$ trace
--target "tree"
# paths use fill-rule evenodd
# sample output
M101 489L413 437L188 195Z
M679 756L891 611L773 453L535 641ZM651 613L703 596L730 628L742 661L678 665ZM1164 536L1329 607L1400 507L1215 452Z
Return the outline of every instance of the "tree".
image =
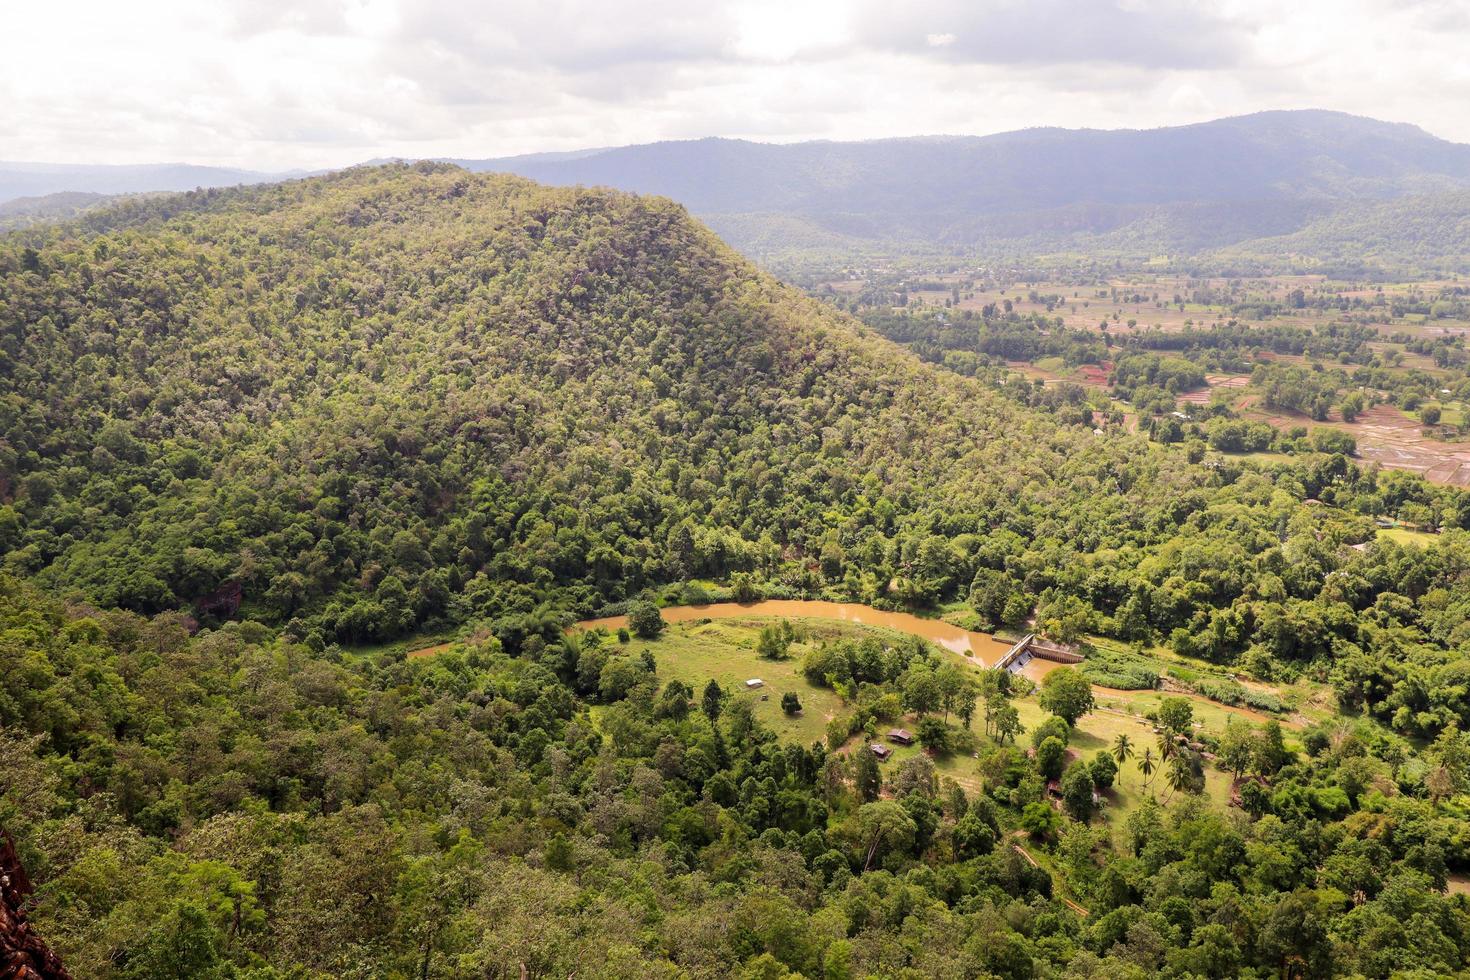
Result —
M702 696L702 710L712 724L717 722L722 712L726 694L717 681L712 678L707 684Z
M678 680L674 680L666 684L660 695L657 713L662 717L672 718L676 721L682 721L688 716L693 692L689 686Z
M1161 761L1166 762L1176 754L1179 748L1178 736L1165 729L1158 734L1156 741Z
M556 834L547 844L544 851L544 859L547 867L555 871L563 872L570 871L574 865L574 852L571 844L564 834Z
M1049 672L1043 682L1039 700L1042 707L1066 721L1069 726L1075 725L1078 719L1092 710L1095 704L1090 683L1081 673L1071 667L1062 667Z
M978 705L978 692L973 684L966 684L957 696L954 709L966 730L971 729L974 715Z
M893 790L896 796L901 797L914 793L931 798L937 793L937 779L933 762L924 754L918 754L908 759L901 765L893 782Z
M939 681L934 671L922 664L917 664L909 670L903 685L903 700L906 707L917 714L923 715L937 710L941 703L941 693Z
M1046 778L1056 778L1061 772L1066 753L1066 747L1062 741L1054 736L1048 736L1036 747L1036 760L1038 771Z
M788 658L790 648L795 639L795 630L790 621L783 619L777 623L765 625L759 633L757 644L757 652L763 659L780 660Z
M997 840L995 830L974 812L968 812L955 823L953 831L953 838L957 854L962 860L982 856L993 851Z
M1020 825L1033 838L1039 840L1049 837L1054 833L1060 821L1060 817L1052 807L1043 802L1030 802L1024 807L1020 820Z
M1093 812L1093 801L1094 781L1087 765L1079 759L1067 767L1060 780L1060 790L1063 804L1073 818L1083 823L1088 823ZM1099 758L1110 758L1105 755Z
M1112 755L1120 770L1134 754L1131 738L1125 733L1119 733L1115 738L1112 750Z
M1204 775L1201 757L1193 751L1185 750L1176 753L1169 762L1166 774L1166 779L1171 791L1171 796L1175 792L1201 792L1204 786Z
M902 805L890 800L865 803L860 808L857 815L859 837L866 845L863 857L863 871L867 870L885 854L896 851L901 853L910 849L918 832L918 826Z
M947 755L950 750L950 728L940 718L933 716L926 716L919 719L917 726L917 737L921 745L936 755Z
M1323 977L1331 975L1331 942L1316 892L1300 890L1282 897L1266 917L1261 929L1259 944L1262 956L1281 970L1282 977Z
M1161 703L1157 713L1158 722L1166 731L1178 735L1187 735L1192 731L1193 711L1192 703L1185 697L1165 697Z
M134 951L120 976L127 978L164 978L181 980L204 975L212 975L219 958L217 933L204 911L191 902L177 900L147 933L144 942Z
M1024 733L1025 729L1020 720L1019 711L1013 704L1006 702L1001 704L995 709L992 724L994 731L994 737L1002 744L1012 743L1018 735Z
M1069 744L1071 735L1071 726L1063 719L1054 715L1046 719L1031 732L1031 742L1033 746L1037 746L1048 737L1055 737L1065 745Z
M1095 786L1101 790L1109 789L1113 785L1119 771L1118 765L1111 754L1103 750L1095 756L1090 766L1090 770Z
M732 596L735 602L744 604L758 601L761 597L760 589L756 585L749 572L734 572L731 577L731 588Z
M866 745L861 745L857 750L854 776L855 786L860 800L866 802L877 800L881 787L881 776L876 758Z
M1285 748L1283 732L1279 722L1273 719L1264 724L1258 733L1252 751L1252 764L1256 772L1265 776L1273 776L1291 759L1291 753Z
M781 704L784 713L789 716L793 716L799 713L802 709L799 697L796 692L792 692L788 691L783 694Z
M950 711L958 711L963 696L967 691L971 691L971 700L973 705L973 691L969 676L954 662L944 662L935 673L935 678L939 696L939 705L944 713L944 720L947 724Z
M630 604L628 611L628 623L634 635L642 639L655 639L666 629L666 624L657 606L648 601L640 600Z
M1217 754L1219 761L1232 775L1237 782L1250 765L1253 753L1254 734L1250 725L1237 717L1230 717L1220 739Z
M1150 748L1145 747L1137 765L1144 779L1144 783L1145 789L1147 789L1152 775L1157 767L1154 757Z

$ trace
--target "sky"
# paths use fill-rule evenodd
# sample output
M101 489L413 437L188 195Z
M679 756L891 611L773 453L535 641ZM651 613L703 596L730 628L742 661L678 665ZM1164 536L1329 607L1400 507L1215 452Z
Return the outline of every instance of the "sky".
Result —
M0 34L0 159L76 163L192 162L270 170L340 166L382 156L483 157L714 135L778 142L933 134L983 134L1033 126L1147 128L1276 108L1324 108L1416 124L1441 137L1470 143L1470 0L639 0L498 0L476 3L445 0L46 0L6 3Z

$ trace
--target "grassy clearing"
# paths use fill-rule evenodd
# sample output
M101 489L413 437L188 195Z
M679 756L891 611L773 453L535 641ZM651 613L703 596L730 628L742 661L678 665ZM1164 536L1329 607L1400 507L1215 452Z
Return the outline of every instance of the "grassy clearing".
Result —
M1402 527L1378 528L1377 536L1382 539L1387 539L1403 545L1414 544L1412 545L1426 546L1434 543L1438 539L1435 534L1410 529Z
M661 678L682 680L699 695L712 677L726 689L753 700L756 717L784 739L793 739L808 745L825 737L827 720L843 709L840 699L830 690L810 684L801 673L802 658L812 644L842 635L863 635L888 632L827 621L802 621L807 640L793 645L790 658L778 662L761 658L755 650L761 621L713 620L674 624L655 641L634 640L626 646L632 652L650 649L656 660ZM797 716L788 716L781 710L781 696L788 691L796 691L804 708ZM765 686L747 695L744 682L753 677L763 679Z

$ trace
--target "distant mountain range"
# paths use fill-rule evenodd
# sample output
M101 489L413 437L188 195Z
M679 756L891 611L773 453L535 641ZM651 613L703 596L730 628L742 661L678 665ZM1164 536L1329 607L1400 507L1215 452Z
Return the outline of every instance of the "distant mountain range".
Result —
M301 175L305 172L274 173L178 163L131 165L87 165L11 162L0 162L0 203L23 197L40 197L62 192L84 192L108 195L143 192L192 190L197 188L263 183Z
M1418 128L1321 110L1268 112L1181 127L1121 131L1032 129L984 137L942 137L776 145L718 138L604 149L566 158L526 157L454 161L470 169L514 172L550 184L602 185L669 196L687 205L739 248L766 260L814 250L835 255L900 247L1023 255L1054 253L1193 256L1308 263L1354 259L1352 248L1317 249L1319 232L1344 232L1344 216L1376 203L1375 220L1394 226L1427 210L1470 216L1458 191L1470 190L1470 146L1441 140ZM1413 260L1461 262L1470 240L1414 249ZM1397 254L1390 248L1375 257L1393 262ZM1271 238L1270 247L1250 244Z
M1470 146L1438 139L1417 127L1316 110L1267 112L1186 126L1145 130L1031 129L982 137L923 137L854 142L763 143L715 138L501 158L449 160L470 170L511 172L553 185L595 185L669 197L685 205L741 250L766 261L917 251L1032 257L1047 255L1187 258L1230 263L1466 266L1470 236ZM112 193L264 181L285 175L182 166L103 168L0 164L0 198L60 190ZM1355 235L1372 233L1380 247L1364 253ZM1435 228L1428 241L1415 236Z

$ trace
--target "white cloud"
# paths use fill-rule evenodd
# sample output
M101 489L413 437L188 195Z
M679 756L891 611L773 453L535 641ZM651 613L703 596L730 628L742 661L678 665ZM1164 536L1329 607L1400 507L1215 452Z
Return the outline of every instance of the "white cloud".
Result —
M782 140L993 131L1036 125L1151 127L1267 108L1318 106L1414 123L1447 137L1470 142L1470 18L1463 0L933 0L897 5L881 0L706 0L505 0L489 5L445 0L131 0L54 0L9 7L0 45L0 158L83 162L195 161L265 168L332 166L383 155L485 156L706 135Z

